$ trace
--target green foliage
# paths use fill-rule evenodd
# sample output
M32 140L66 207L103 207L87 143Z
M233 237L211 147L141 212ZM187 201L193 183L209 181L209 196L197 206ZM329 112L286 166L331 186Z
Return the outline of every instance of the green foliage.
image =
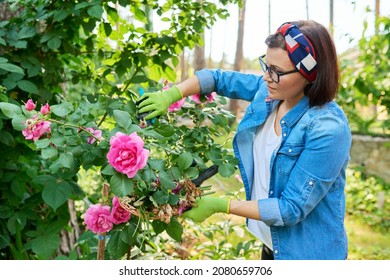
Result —
M341 80L340 93L338 97L338 101L346 113L352 125L358 133L367 134L372 133L372 126L376 123L378 115L384 110L388 114L390 111L390 66L389 68L390 54L389 50L390 46L390 17L382 17L377 22L379 33L369 37L365 34L368 26L367 22L364 22L364 30L357 49L351 51L352 55L355 51L358 57L350 59L345 58L341 60L341 71L342 75ZM378 112L370 116L364 116L360 110L361 106L384 106ZM381 124L385 133L389 131L388 121Z
M161 161L157 158L153 159L141 178L149 183L153 179L152 170L180 164L181 168L174 169L179 175L188 174L189 179L195 177L198 172L177 158L182 149L174 148L174 141L191 133L182 128L175 130L169 127L174 123L157 121L153 126L143 129L139 129L134 102L140 86L151 87L161 78L175 82L179 55L184 48L202 44L200 33L204 27L212 25L218 17L225 19L228 15L225 4L239 2L235 0L213 1L167 1L161 4L158 0L138 1L103 1L99 0L87 1L12 0L1 3L7 9L9 16L0 22L0 137L2 158L0 164L0 259L49 259L57 256L60 243L59 235L61 231L68 230L69 212L65 202L69 200L99 201L97 194L86 195L79 185L77 175L80 169L102 168L102 175L110 182L115 173L105 166L109 139L117 130L126 133L142 131L145 137L151 139L150 146L156 152L162 140L172 147L163 149L159 155L163 157L172 150L172 161ZM62 123L52 122L50 140L42 139L33 143L25 140L21 133L25 127L24 122L34 116L20 105L32 97L39 105L49 102L52 110L52 117ZM231 164L230 158L201 155L193 145L189 151L195 160L204 164L208 161ZM94 245L97 240L96 236L82 235L78 245L88 257L94 256ZM91 145L87 144L88 134L84 127L98 127L107 132L102 136L107 140ZM166 28L156 33L152 28L151 10L167 23ZM132 191L132 186L114 178L114 189L119 195ZM150 241L145 236L132 241L142 248ZM197 138L196 143L210 139L204 130ZM67 258L80 258L75 247ZM175 239L179 234L177 229L169 230ZM63 226L50 228L55 220ZM45 249L39 247L44 241L50 246ZM169 186L173 179L170 174L166 179ZM80 224L81 213L76 214ZM209 146L217 147L208 141Z
M379 179L372 176L367 178L360 170L348 169L348 173L346 191L347 214L355 219L360 220L377 230L387 232L390 227L390 185Z

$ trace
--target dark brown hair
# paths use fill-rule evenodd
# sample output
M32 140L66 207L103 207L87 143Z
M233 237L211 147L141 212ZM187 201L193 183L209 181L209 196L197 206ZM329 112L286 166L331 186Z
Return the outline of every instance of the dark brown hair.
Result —
M312 44L316 54L317 66L317 76L314 82L307 85L304 90L305 95L309 97L310 106L321 106L335 98L339 85L339 71L337 55L333 40L327 29L322 25L312 20L301 20L303 21L290 22L298 26L301 32L309 39ZM286 44L283 35L279 33L269 35L265 41L265 43L270 48L281 48L286 50Z

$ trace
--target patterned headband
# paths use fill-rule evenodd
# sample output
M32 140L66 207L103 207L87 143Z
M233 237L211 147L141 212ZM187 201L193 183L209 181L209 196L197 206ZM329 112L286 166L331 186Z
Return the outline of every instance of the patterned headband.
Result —
M311 43L307 37L302 34L297 25L286 22L277 29L277 33L281 33L284 37L286 42L287 51L290 59L303 76L310 82L314 82L316 78L317 74L317 66L316 55L313 47Z

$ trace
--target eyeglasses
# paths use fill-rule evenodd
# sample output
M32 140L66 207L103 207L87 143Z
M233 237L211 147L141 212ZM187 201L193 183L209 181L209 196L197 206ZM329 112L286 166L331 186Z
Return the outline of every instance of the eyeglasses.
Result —
M259 57L259 62L262 69L265 74L267 71L271 78L275 83L279 83L280 79L280 76L298 72L300 71L297 69L281 73L273 69L266 64L263 59L266 56L264 55L263 55Z

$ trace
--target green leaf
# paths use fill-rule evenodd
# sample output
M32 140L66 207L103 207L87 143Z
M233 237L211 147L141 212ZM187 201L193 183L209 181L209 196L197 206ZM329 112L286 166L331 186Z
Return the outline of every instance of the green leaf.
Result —
M15 141L12 135L7 131L0 131L0 142L10 147L14 148L15 146Z
M102 7L98 5L94 5L94 6L89 7L87 11L87 12L90 16L95 18L100 19L104 11Z
M58 10L60 11L56 11L53 16L55 21L59 22L64 20L69 14L69 12L65 10Z
M112 28L110 24L105 22L103 26L104 26L104 30L107 37L109 37L112 32Z
M65 168L72 168L74 164L74 162L73 155L70 153L62 153L61 155L60 153L59 161L60 165Z
M58 248L60 244L60 238L57 233L52 233L44 232L44 234L36 238L31 241L32 249L35 254L39 256L43 259L49 259L55 252Z
M186 152L182 154L181 154L178 159L178 167L181 169L179 170L184 170L190 167L193 161L193 157L191 153Z
M16 73L23 74L24 76L24 70L20 67L13 64L7 63L0 63L0 69L7 70L5 71Z
M149 157L148 162L148 163L152 169L159 171L161 171L165 170L165 160L163 159L150 159Z
M171 125L163 124L162 124L155 128L155 129L157 132L165 137L169 137L173 135L174 135L175 131L173 127Z
M0 108L4 115L9 118L14 118L18 116L22 116L22 111L20 107L14 104L4 102L0 102Z
M188 176L189 179L194 179L198 177L199 175L199 170L195 167L190 167L184 171L185 175Z
M134 17L135 19L144 23L148 23L148 19L144 11L143 11L136 6L131 5L133 6L131 6L131 11L134 13Z
M171 194L170 193L168 203L172 205L177 205L179 201L179 197L177 195Z
M50 142L50 140L46 138L47 139L43 139L35 141L35 144L38 149L43 149L49 146Z
M57 156L58 152L59 151L55 148L51 146L46 148L41 151L41 155L43 159L49 159L54 157Z
M126 130L130 127L131 123L131 118L130 114L124 111L118 110L114 110L113 112L114 118L117 124L118 125Z
M7 228L9 232L13 235L18 231L19 232L22 227L23 229L26 224L26 217L25 213L21 212L16 212L8 219L7 224Z
M33 82L26 80L21 80L17 82L17 86L21 89L29 93L38 94L39 92L38 88Z
M126 176L126 175L118 173L116 173L111 177L110 184L111 190L116 196L121 197L131 194L134 192L134 185L133 181Z
M218 169L219 174L223 177L229 177L234 174L235 170L235 166L227 163L220 165Z
M74 110L72 109L74 109L72 104L68 102L64 102L64 103L56 105L51 106L51 112L60 117L64 117L66 116Z
M167 234L175 240L179 242L181 241L183 232L183 228L179 221L178 222L177 218L173 217L168 225L166 229Z
M158 203L159 204L164 204L168 203L169 199L169 195L166 193L162 191L156 191L153 195L153 197L154 201Z
M18 33L18 39L24 39L34 37L36 33L36 29L33 27L29 27L26 26L22 27Z
M158 174L159 178L162 188L166 190L170 189L174 189L176 186L175 182L173 181L169 175L165 172L159 172Z
M43 190L42 193L42 197L43 199L54 211L63 204L70 198L71 192L71 186L65 181L61 181L60 183L48 185L45 185Z
M162 71L161 66L160 66L156 64L151 64L153 65L149 65L149 70L148 75L151 80L153 80L158 81L162 76Z
M137 225L134 221L130 221L122 230L120 235L121 241L127 244L132 244L136 241L137 235Z
M122 232L118 231L116 232L112 232L107 244L107 250L109 253L111 257L111 259L119 259L128 252L129 248L129 244L125 243L121 238L121 233Z
M166 230L167 226L167 224L159 220L155 220L152 222L152 226L154 231L157 235L161 233L165 230Z
M156 139L164 140L166 138L160 134L151 127L147 127L149 128L146 128L143 132L144 135L155 138Z
M174 69L173 69L169 66L165 64L166 67L163 67L163 70L165 75L167 79L171 81L175 81L176 79L176 73Z
M22 115L18 115L18 116L13 117L11 122L14 129L18 131L21 131L25 129L26 127L25 120L26 122L26 117L25 117Z
M33 183L41 185L41 186L56 185L56 178L54 176L46 175L40 175L32 179Z
M0 205L0 219L5 219L9 218L13 213L13 210L7 205Z
M115 169L110 165L108 164L101 170L101 174L108 175L114 175L116 173Z
M52 50L57 50L61 45L61 39L57 37L55 37L51 38L47 43L47 46Z

